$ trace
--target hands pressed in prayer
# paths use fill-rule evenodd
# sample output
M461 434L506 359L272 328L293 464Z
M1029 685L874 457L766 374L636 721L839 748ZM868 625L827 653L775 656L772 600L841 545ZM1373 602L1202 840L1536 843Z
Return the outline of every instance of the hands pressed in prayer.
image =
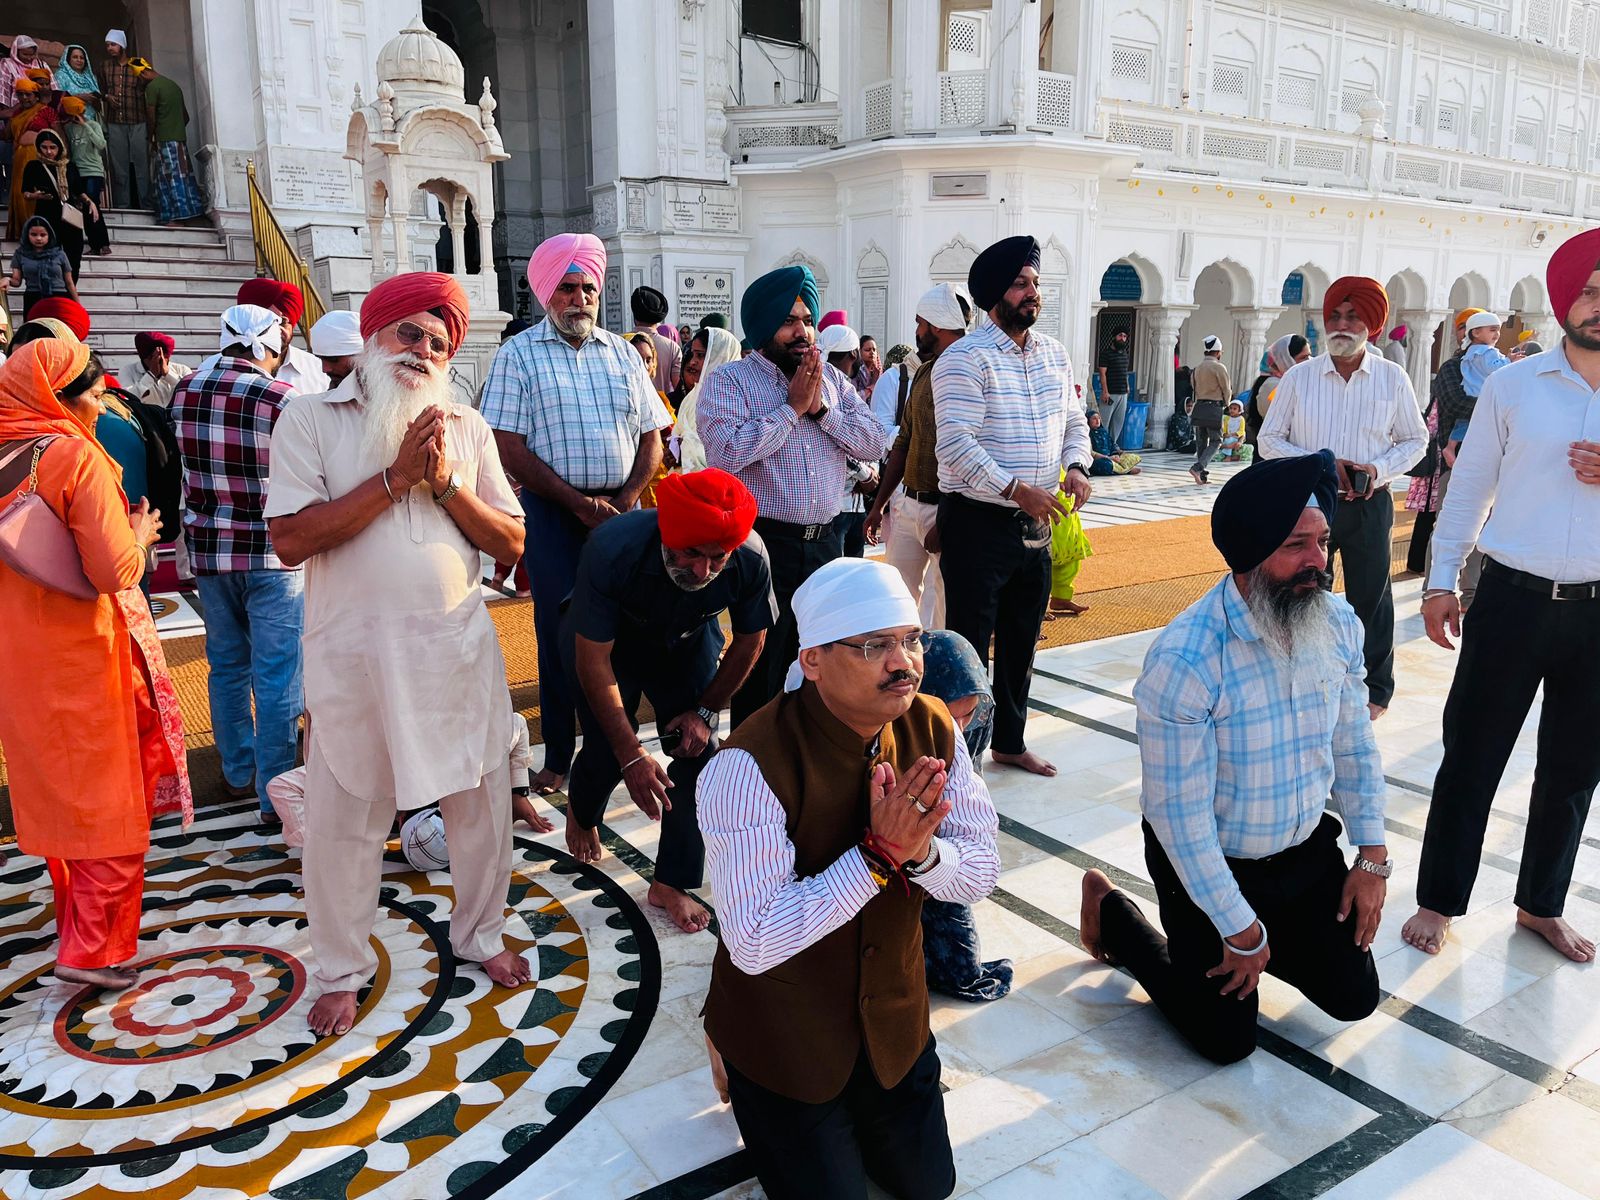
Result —
M943 760L925 756L916 761L902 780L897 781L894 768L885 761L873 769L869 790L871 831L896 859L896 865L920 862L928 856L930 841L952 804L941 797L948 778Z
M1036 520L1055 523L1069 516L1069 511L1053 492L1017 480L1011 499L1023 511ZM1074 476L1069 472L1069 483Z
M429 454L435 434L435 425L442 434L443 422L443 411L431 405L417 416L408 427L394 461L388 468L396 495L415 486L428 476Z
M636 759L623 770L623 780L633 801L651 821L660 821L662 811L670 811L671 807L668 791L673 785L665 769L649 753L642 753L642 757Z
M823 359L821 353L813 346L805 352L788 385L788 404L800 417L820 411L822 401Z
M445 436L442 416L435 424L435 432L427 443L424 481L428 483L436 498L448 489L450 482L451 470L445 450Z
M1247 956L1238 953L1226 938L1222 942L1223 958L1218 965L1207 972L1207 977L1228 976L1227 981L1221 989L1222 995L1235 994L1241 1001L1256 991L1260 977L1271 958L1270 946L1263 946L1258 953ZM1233 939L1249 948L1261 943L1265 928L1257 920L1247 929L1233 935Z
M1383 904L1386 896L1387 879L1353 866L1349 872L1342 891L1338 920L1345 923L1355 913L1355 942L1361 950L1369 949L1381 922Z
M1459 597L1453 592L1442 592L1424 600L1421 609L1427 635L1431 641L1449 651L1455 648L1446 633L1458 639L1461 635L1461 609Z
M681 731L682 735L677 746L669 752L673 758L690 758L698 756L706 747L712 735L712 731L707 723L695 712L686 712L674 718L664 726L664 732Z
M130 520L135 538L141 548L148 548L159 541L161 528L160 511L151 507L147 498L141 498L139 504L129 512Z

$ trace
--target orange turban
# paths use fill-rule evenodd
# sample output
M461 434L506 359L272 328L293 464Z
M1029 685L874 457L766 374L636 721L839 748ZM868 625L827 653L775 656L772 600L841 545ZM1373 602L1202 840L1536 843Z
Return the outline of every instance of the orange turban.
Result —
M468 331L470 320L470 302L460 283L451 275L435 272L409 272L393 276L379 284L368 295L360 308L360 332L363 339L369 339L381 329L409 317L436 310L446 326L452 354L458 351Z
M269 278L264 277L248 280L239 287L235 302L240 305L253 305L278 311L290 324L298 324L304 310L304 296L296 285Z
M1324 299L1323 312L1325 321L1338 306L1348 301L1353 305L1367 329L1369 337L1376 336L1386 324L1389 308L1387 293L1379 281L1370 277L1348 276L1339 279L1329 286Z
M658 522L663 545L678 551L714 543L730 554L749 537L757 513L756 500L736 477L720 469L709 468L697 472L669 475L656 486Z
M1459 338L1464 334L1466 322L1473 316L1485 311L1481 308L1469 307L1457 313L1454 319L1453 324L1455 335Z
M91 328L91 321L88 312L78 301L59 296L38 300L27 312L27 319L31 321L47 318L55 318L63 322L80 342L86 340Z
M1564 242L1555 251L1547 267L1546 282L1553 312L1558 320L1564 325L1573 307L1594 271L1600 268L1600 230L1591 229L1575 235Z
M68 95L63 97L60 102L60 106L63 112L69 116L74 117L84 116L87 107L85 102L77 96Z

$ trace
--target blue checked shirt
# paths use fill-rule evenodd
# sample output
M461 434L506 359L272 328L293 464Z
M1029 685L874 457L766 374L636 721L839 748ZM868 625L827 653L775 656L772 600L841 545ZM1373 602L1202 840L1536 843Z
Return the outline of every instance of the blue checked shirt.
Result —
M1338 651L1345 667L1323 679L1300 677L1261 638L1231 574L1168 625L1151 646L1134 690L1143 774L1142 809L1189 895L1225 937L1246 930L1256 919L1224 858L1264 858L1303 842L1317 828L1331 795L1352 846L1384 844L1384 783L1381 762L1366 705L1361 624L1342 597L1334 601Z
M582 492L621 488L630 475L643 433L672 426L672 419L634 347L621 337L597 327L577 350L565 341L547 318L506 342L497 352L485 381L479 407L490 428L522 435L529 450L570 485Z
M932 378L937 436L935 449L940 490L998 505L1017 507L1000 495L1013 479L1054 492L1058 488L1062 470L1076 463L1087 469L1092 460L1086 417L1075 396L1071 364L1065 348L1053 338L1031 331L1023 348L991 321L954 343L936 358Z

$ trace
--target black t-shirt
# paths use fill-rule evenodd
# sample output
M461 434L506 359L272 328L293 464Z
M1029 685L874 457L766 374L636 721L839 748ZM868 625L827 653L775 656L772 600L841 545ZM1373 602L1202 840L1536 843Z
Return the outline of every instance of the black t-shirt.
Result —
M1129 355L1127 349L1120 349L1113 343L1102 348L1098 365L1106 371L1105 389L1110 395L1119 395L1128 392Z
M772 588L769 556L759 535L753 532L732 555L723 571L703 589L691 592L676 585L666 572L655 509L631 511L610 519L590 534L580 560L575 585L567 604L567 620L573 632L595 642L616 642L618 649L657 651L673 646L728 610L734 633L747 634L768 630L776 624L779 608Z

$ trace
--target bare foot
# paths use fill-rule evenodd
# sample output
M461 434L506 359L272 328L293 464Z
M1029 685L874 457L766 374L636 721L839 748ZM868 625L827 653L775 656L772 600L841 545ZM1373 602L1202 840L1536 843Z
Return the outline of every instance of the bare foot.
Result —
M321 1037L348 1033L353 1025L357 1010L356 991L325 992L313 1006L308 1016L308 1025L312 1032Z
M1136 475L1142 473L1142 467L1136 466L1126 471L1125 474L1130 475Z
M551 794L564 788L566 777L564 773L558 773L548 768L543 768L532 777L530 784L531 790L542 796Z
M1451 919L1440 913L1420 907L1418 912L1402 926L1402 938L1408 944L1429 954L1438 954L1445 943Z
M569 813L566 823L565 832L568 851L580 862L591 863L599 862L603 854L598 828L586 829L579 827Z
M1089 610L1089 606L1080 604L1070 600L1051 599L1049 603L1049 612L1053 614L1065 615L1071 617L1075 617Z
M1593 962L1596 957L1596 942L1581 935L1560 917L1540 917L1534 916L1519 908L1517 912L1517 924L1541 935L1558 951L1575 962Z
M1116 888L1108 876L1098 869L1091 869L1085 872L1082 883L1082 900L1079 924L1079 935L1085 951L1098 961L1108 961L1100 942L1101 916L1101 906L1104 900Z
M993 761L1001 764L1015 766L1038 775L1053 777L1057 774L1057 767L1030 750L1019 754L1008 754L991 751Z
M1387 706L1374 703L1369 701L1368 706L1370 720L1375 722L1385 714L1387 710Z
M702 905L680 890L658 882L652 882L647 893L648 902L653 906L665 910L672 921L680 930L691 934L704 930L710 924L710 914Z
M531 969L525 958L509 949L504 949L499 953L481 963L483 970L498 985L508 988L516 988L528 982L532 976Z
M1195 483L1200 484L1204 483L1205 481L1200 470L1196 467L1191 466L1188 471Z
M523 821L539 833L546 833L554 830L554 824L539 813L528 795L520 793L513 793L512 802L513 822Z
M137 981L137 971L115 967L97 968L75 968L57 964L53 969L54 977L61 982L92 986L108 991L125 990Z

